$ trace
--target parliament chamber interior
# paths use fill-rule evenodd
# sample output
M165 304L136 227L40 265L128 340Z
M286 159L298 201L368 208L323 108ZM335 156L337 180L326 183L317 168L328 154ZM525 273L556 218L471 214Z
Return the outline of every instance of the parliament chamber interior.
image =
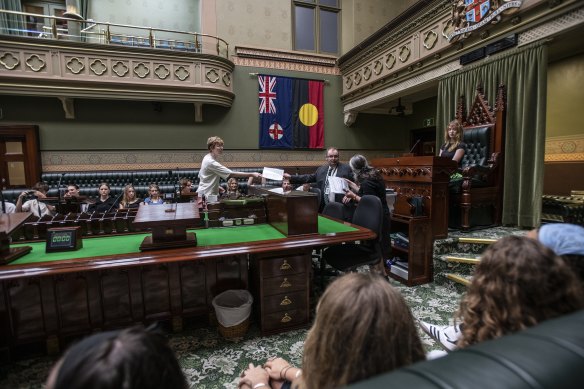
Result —
M584 5L581 1L381 0L126 0L17 0L0 2L0 387L45 387L52 366L85 337L141 326L158 326L171 348L189 388L257 388L272 385L248 379L248 364L263 365L279 356L289 361L279 377L310 388L309 349L328 288L349 273L379 274L406 302L425 361L384 368L373 375L340 381L343 385L368 388L410 384L425 388L466 387L577 387L584 377L581 367L584 362L583 306L544 323L535 322L476 345L466 346L435 359L429 356L444 347L437 334L422 328L427 321L444 330L456 320L478 280L474 274L501 239L529 236L528 231L550 225L584 226L584 131L578 117L584 97ZM252 310L234 326L225 326L216 306L217 297L229 291L245 292ZM548 352L558 363L544 363ZM371 180L380 186L371 193Z

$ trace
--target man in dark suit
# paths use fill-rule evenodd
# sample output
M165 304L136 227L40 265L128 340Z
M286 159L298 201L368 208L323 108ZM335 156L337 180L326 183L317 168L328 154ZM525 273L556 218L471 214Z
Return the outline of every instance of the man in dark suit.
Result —
M327 149L326 158L327 163L319 167L314 174L294 175L292 176L286 173L283 177L289 178L291 183L293 184L316 183L316 185L320 190L323 197L321 201L321 210L329 200L329 192L328 179L330 176L334 176L353 180L352 170L348 164L340 163L339 160L340 155L338 150L334 146Z

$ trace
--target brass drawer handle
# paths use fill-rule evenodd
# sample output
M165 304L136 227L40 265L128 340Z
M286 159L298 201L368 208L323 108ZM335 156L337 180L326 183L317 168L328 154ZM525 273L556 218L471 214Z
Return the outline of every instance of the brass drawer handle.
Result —
M281 320L282 323L286 323L291 321L293 319L287 314L289 313L285 313Z
M287 288L292 286L292 284L286 279L288 278L284 278L284 280L280 286L280 288Z
M288 260L284 260L283 264L280 266L280 270L293 270L292 266L286 261Z
M283 306L289 305L292 304L292 300L289 299L288 296L284 296L286 297L281 301L280 305Z

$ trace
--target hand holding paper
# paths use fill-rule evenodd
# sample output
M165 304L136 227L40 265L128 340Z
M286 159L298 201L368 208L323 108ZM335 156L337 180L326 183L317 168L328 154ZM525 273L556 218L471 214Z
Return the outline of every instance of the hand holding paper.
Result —
M266 179L277 181L281 181L283 180L284 170L280 169L265 167L264 168L262 173L262 177Z

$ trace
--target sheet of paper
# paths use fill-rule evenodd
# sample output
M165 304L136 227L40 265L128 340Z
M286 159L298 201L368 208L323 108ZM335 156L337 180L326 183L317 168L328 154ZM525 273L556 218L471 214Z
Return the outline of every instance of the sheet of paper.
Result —
M274 189L269 189L270 192L282 194L284 193L283 190L283 188L272 188Z
M345 193L345 192L348 188L348 184L343 178L339 177L332 176L328 178L330 191L333 193Z
M284 170L280 169L265 167L263 169L262 176L267 179L277 181L282 181L283 179Z

